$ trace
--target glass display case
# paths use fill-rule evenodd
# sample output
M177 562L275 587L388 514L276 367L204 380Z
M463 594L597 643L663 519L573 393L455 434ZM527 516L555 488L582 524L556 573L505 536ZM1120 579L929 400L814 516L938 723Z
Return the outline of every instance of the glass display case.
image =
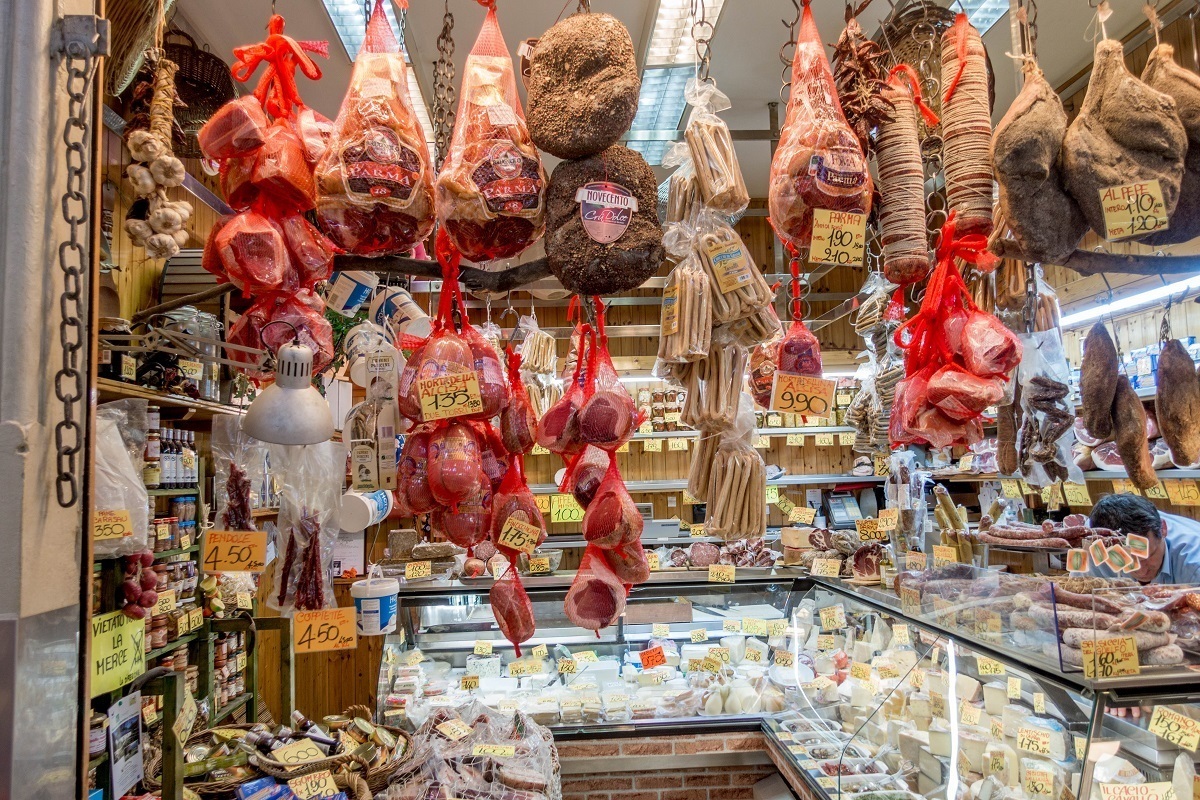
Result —
M1016 640L988 621L978 628L960 607L951 627L947 608L929 603L905 606L891 591L784 573L713 584L696 575L656 573L648 584L634 589L619 623L597 634L573 626L562 611L570 576L528 580L538 630L518 655L497 629L486 599L492 581L401 589L400 627L385 643L379 682L379 716L396 724L419 725L434 707L478 700L498 709L520 708L553 730L556 738L725 730L762 730L777 761L784 759L815 796L853 795L857 800L902 800L918 795L929 798L1056 800L1120 800L1115 786L1173 784L1177 798L1191 796L1196 746L1200 741L1200 682L1179 680L1179 664L1162 673L1094 678L1060 667L1058 658ZM982 598L971 607L999 614L1001 600ZM1172 800L1150 793L1137 800Z

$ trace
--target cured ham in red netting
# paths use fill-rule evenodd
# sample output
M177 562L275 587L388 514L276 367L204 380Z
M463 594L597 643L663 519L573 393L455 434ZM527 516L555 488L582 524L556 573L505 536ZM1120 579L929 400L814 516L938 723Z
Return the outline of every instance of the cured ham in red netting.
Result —
M590 544L607 550L626 544L640 543L644 522L626 487L617 467L615 455L610 453L608 469L595 494L585 511L582 527L584 538Z
M579 453L587 446L581 436L579 413L584 402L587 353L592 337L592 330L590 324L584 323L578 327L578 357L563 396L544 413L538 423L535 442L551 451L565 457Z
M526 388L520 377L522 357L509 343L506 350L509 386L509 403L500 416L500 426L503 443L510 454L524 454L530 451L534 443L538 421Z
M324 315L324 304L321 298L309 289L303 289L290 294L282 292L263 295L233 324L227 337L228 342L253 348L275 351L295 338L314 351L313 373L323 371L333 360L333 338L332 327ZM249 377L266 377L271 374L270 369L264 372L262 363L245 354L231 350L230 359L244 363L243 369ZM287 325L267 325L274 321L287 322Z
M772 159L768 200L771 224L783 242L797 248L810 246L814 208L868 213L871 207L872 181L860 143L843 115L829 63L810 8L811 0L804 0L802 18L792 65L790 99L778 147Z
M426 138L414 113L408 93L407 65L385 16L382 0L376 0L363 45L357 55L349 88L341 106L327 150L316 169L318 224L344 250L364 257L404 253L430 234L433 224L432 172Z
M592 335L587 361L583 401L578 414L580 440L612 452L630 440L642 419L633 399L617 375L608 351L605 327L605 309L600 298L596 297L592 299L596 310L597 327Z
M930 277L922 303L916 315L897 330L894 342L906 350L905 361L906 377L898 386L890 422L889 438L893 446L909 443L927 443L935 447L973 444L982 438L981 412L1001 399L1008 373L1021 361L1022 349L1019 339L993 316L976 307L954 260L961 259L989 271L995 258L987 250L986 235L957 233L957 215L952 212L942 230L936 266Z
M510 560L501 572L489 592L489 602L498 625L505 638L513 644L516 657L521 657L520 644L532 638L536 629L534 614L531 602L521 582L514 564L514 560Z
M626 588L607 562L603 550L590 544L586 548L579 567L564 602L565 615L576 625L587 630L597 631L614 623L624 610L626 603Z
M497 21L494 2L489 5L484 25L466 61L457 116L449 150L436 183L437 217L465 258L476 262L516 256L543 235L545 227L545 174L537 151L529 135L517 90L513 65Z
M523 467L523 459L519 456L514 456L510 461L503 480L493 499L492 539L511 561L516 561L517 551L506 547L499 541L501 534L510 520L536 528L539 532L536 544L540 546L545 540L547 535L544 519L537 505L536 500L528 486Z

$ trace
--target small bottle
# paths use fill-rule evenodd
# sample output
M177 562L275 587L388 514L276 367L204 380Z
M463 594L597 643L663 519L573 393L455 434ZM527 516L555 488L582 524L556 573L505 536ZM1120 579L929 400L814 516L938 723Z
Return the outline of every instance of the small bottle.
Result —
M147 435L143 471L143 479L146 489L157 489L161 487L161 468L160 463L161 453L160 438L157 432L151 431Z
M191 454L188 487L194 489L198 488L198 454L195 443L195 431L187 431L187 447Z
M174 489L176 472L175 466L174 449L172 444L173 430L164 427L161 432L161 443L160 447L161 461L161 488L166 489Z
M146 411L146 423L147 431L158 431L161 425L161 410L159 406L155 405L148 405Z
M172 488L177 489L184 488L183 477L182 454L182 449L180 440L182 431L172 430L170 437L170 444L172 452Z

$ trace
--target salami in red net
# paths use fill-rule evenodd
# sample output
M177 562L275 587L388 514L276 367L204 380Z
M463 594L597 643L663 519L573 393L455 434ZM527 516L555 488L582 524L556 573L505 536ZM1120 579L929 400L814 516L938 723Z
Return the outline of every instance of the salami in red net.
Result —
M543 235L545 228L545 175L537 150L531 141L516 87L514 69L497 20L495 8L490 6L482 29L466 61L457 116L449 150L436 182L436 216L464 257L476 262L516 256Z
M829 63L810 8L811 0L805 0L792 66L790 99L779 143L771 164L768 202L770 222L783 242L797 248L810 245L814 209L868 213L871 207L872 181L860 143L844 116Z
M376 0L362 48L357 55L350 84L334 124L328 147L316 169L318 222L331 239L348 252L371 257L405 252L430 234L434 223L432 173L427 142L409 99L406 63L385 16L382 0Z

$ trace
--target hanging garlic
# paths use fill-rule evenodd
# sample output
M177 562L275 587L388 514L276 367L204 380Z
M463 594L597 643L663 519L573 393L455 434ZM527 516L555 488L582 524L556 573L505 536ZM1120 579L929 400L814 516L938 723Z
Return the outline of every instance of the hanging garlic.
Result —
M182 161L172 155L162 155L150 164L150 171L156 183L165 188L172 188L182 185L186 172Z
M181 229L172 234L172 237L180 249L182 249L186 247L190 241L190 234L187 230Z
M143 197L151 195L156 191L157 187L156 179L152 174L150 169L140 164L130 164L126 170L126 175L138 197Z
M164 234L173 234L183 228L183 221L180 215L168 204L161 204L151 212L147 221L154 232Z
M148 238L145 245L146 255L153 259L166 259L178 254L180 247L172 235L158 233Z
M171 201L167 205L180 215L184 226L190 219L193 212L193 208L191 204L185 200Z
M169 153L169 150L159 137L147 130L139 130L131 133L127 139L126 144L133 158L139 161L149 163L154 161L163 155Z
M127 234L133 239L135 246L142 246L147 239L154 234L154 231L146 220L133 218L125 220L123 227Z

